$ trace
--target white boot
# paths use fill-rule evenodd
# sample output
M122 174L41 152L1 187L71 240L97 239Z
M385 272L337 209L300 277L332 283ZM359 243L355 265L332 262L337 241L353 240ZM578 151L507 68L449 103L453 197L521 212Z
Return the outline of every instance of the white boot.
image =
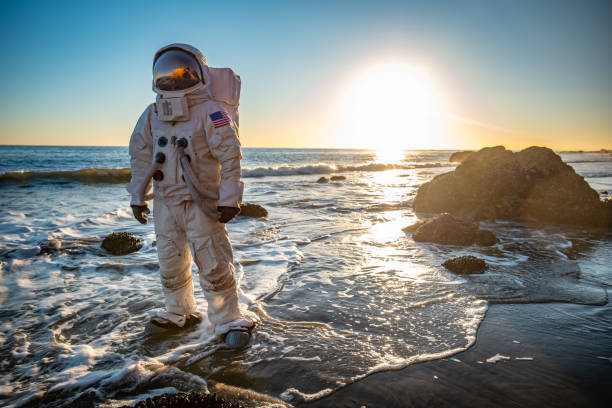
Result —
M171 313L165 310L160 310L156 312L156 316L150 319L150 329L154 332L158 333L167 331L187 329L192 327L200 323L202 319L198 314L182 315Z

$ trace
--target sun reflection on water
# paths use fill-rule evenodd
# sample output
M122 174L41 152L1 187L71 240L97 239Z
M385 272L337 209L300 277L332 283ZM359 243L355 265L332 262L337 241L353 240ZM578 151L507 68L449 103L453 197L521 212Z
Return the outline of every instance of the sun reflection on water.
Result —
M373 241L377 243L382 244L396 241L399 239L403 238L405 234L402 230L403 223L400 220L396 219L391 221L378 223L371 226L367 235L369 240ZM380 250L395 250L391 247L384 247Z
M399 148L392 147L383 148L376 150L376 162L381 163L386 163L399 164L404 160L406 155L405 151Z
M399 205L408 200L413 193L412 183L410 173L415 171L404 169L394 169L385 171L375 172L368 174L366 179L369 185L371 193L371 197L380 205ZM387 213L385 216L392 215Z

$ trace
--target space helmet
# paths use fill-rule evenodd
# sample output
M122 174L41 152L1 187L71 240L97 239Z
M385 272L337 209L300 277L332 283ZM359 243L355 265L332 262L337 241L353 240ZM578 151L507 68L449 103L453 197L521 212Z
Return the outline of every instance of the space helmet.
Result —
M154 62L153 69L153 76L154 86L159 90L168 92L185 90L203 82L201 68L194 56L183 50L176 48L170 48L159 55Z

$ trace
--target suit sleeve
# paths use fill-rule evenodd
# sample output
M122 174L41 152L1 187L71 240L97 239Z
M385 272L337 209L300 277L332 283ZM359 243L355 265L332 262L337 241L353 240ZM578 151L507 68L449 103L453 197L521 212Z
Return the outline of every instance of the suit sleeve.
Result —
M129 152L131 159L131 180L127 186L127 190L131 195L131 205L147 205L147 201L137 195L141 185L146 182L147 186L145 189L145 197L150 194L152 187L152 180L145 180L148 171L152 163L153 157L153 139L151 131L151 113L153 105L150 105L143 113L139 119L131 136L129 146Z
M227 119L217 119L223 111L219 108L206 116L206 135L209 147L213 156L218 160L221 166L220 176L219 197L218 206L239 207L242 200L244 185L241 179L241 145L239 140L237 128L229 116L224 117Z

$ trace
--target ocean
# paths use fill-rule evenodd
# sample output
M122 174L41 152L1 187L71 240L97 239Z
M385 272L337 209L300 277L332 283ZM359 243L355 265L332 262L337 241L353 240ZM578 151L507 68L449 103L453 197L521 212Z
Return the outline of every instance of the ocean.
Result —
M129 159L126 147L64 147L0 146L0 287L1 321L0 404L8 406L120 406L167 392L204 390L218 384L249 390L253 404L265 405L263 395L293 404L319 400L374 373L452 356L472 346L490 304L563 302L597 306L608 305L607 289L612 285L612 240L584 229L558 226L529 226L507 221L481 223L481 228L493 231L501 241L493 247L459 247L415 242L401 229L417 221L411 203L419 186L439 174L452 170L457 165L448 161L452 150L378 152L362 150L310 149L243 149L244 201L264 206L269 212L267 219L238 217L228 224L243 305L261 319L249 348L232 352L214 339L205 321L195 330L160 338L150 335L144 328L153 311L163 305L152 223L141 225L132 217L125 185L129 177ZM612 194L612 154L564 152L559 155L604 196ZM144 239L141 251L123 256L111 256L99 247L102 238L112 232L128 231ZM463 255L476 255L491 265L487 273L477 277L458 277L440 266L446 259ZM199 312L206 316L206 303L196 283ZM610 322L602 322L597 330L612 333ZM318 183L319 177L343 176L340 180ZM581 273L566 274L568 265Z

